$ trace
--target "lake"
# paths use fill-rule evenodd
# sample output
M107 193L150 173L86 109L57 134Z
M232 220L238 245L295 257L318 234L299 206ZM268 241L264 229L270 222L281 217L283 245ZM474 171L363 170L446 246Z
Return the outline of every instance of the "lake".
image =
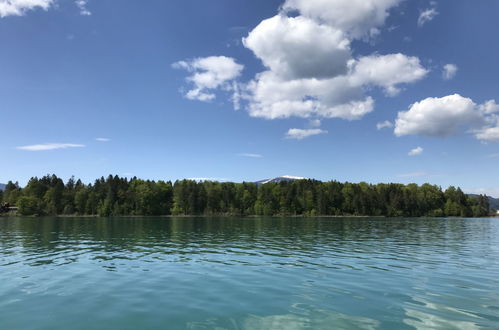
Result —
M47 218L0 218L0 329L290 329L497 329L499 325L499 219L309 218Z

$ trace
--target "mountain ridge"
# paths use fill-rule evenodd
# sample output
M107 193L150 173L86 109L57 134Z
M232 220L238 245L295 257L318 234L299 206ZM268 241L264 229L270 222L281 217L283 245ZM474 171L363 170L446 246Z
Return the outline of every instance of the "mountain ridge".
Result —
M258 185L262 185L268 183L269 183L290 182L300 180L305 180L308 178L302 177L286 175L281 176L268 179L261 180L254 182L254 183Z
M496 198L486 195L489 201L489 205L491 209L494 209L499 210L499 198ZM474 194L468 194L468 196L477 197L480 195Z

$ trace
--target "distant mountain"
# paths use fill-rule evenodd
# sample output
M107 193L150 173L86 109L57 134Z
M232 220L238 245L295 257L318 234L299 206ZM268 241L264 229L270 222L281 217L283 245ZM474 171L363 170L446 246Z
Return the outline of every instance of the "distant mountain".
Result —
M495 198L488 196L490 208L494 209L499 210L499 198ZM468 196L477 197L480 195L472 194L468 194Z
M260 185L262 185L268 183L290 182L294 181L307 179L308 178L292 176L284 175L286 176L282 176L269 179L262 180L255 182L255 184Z
M5 184L1 184L0 182L0 189L1 191L5 190L6 185Z
M489 203L490 207L494 209L499 210L499 199L497 198L493 198L489 196Z

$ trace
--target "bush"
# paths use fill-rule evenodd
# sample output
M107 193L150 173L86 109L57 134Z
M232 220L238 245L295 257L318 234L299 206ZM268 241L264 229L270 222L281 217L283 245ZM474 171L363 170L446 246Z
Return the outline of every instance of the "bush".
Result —
M42 202L38 198L30 196L21 196L17 201L18 210L19 214L28 216L29 215L40 215L42 212Z

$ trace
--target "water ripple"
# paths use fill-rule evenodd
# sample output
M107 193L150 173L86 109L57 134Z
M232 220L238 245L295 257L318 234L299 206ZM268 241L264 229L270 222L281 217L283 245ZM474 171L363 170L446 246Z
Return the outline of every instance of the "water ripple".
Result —
M104 323L107 329L441 329L493 329L499 322L499 235L499 221L495 219L332 219L260 218L129 218L123 219L1 218L0 223L0 329L100 329Z

